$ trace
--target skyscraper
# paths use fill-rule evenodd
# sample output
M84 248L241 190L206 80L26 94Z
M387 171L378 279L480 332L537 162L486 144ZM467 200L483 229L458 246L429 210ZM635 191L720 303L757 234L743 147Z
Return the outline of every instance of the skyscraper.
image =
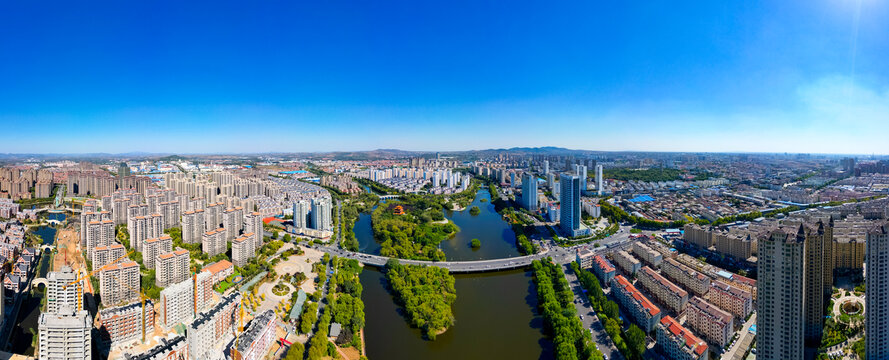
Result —
M47 312L52 313L58 312L60 308L66 306L76 311L83 310L83 281L77 281L77 275L70 266L63 266L60 272L50 272L47 277L46 296Z
M522 205L527 209L533 212L537 210L537 177L529 173L525 173L522 180Z
M865 278L867 292L865 300L866 304L865 316L866 350L867 357L873 359L884 359L889 358L889 305L889 266L889 223L884 222L869 231L867 235L866 248L867 269Z
M603 195L603 190L604 192L603 185L604 181L603 176L603 167L601 164L597 164L595 170L596 168L596 179L597 193L599 196Z
M580 177L573 175L562 174L560 177L560 227L565 234L572 237L583 235L584 233L580 223L581 215L580 194Z
M586 184L588 170L585 165L575 165L575 174L579 177L580 181L579 186L579 192L581 196L587 188Z
M71 360L80 359L87 360L91 359L92 341L91 343L92 318L86 310L77 311L67 306L63 306L56 312L52 313L48 312L40 314L38 322L39 341L38 348L38 355L40 359L62 359Z
M783 227L771 232L759 242L759 277L757 282L758 306L759 312L757 316L757 357L762 360L802 360L804 356L804 305L805 236L801 228L799 232Z
M823 333L824 310L832 291L833 277L832 234L832 227L820 220L817 224L801 224L799 233L805 237L805 300L804 307L805 315L804 334L806 343L812 347L816 347L820 344Z

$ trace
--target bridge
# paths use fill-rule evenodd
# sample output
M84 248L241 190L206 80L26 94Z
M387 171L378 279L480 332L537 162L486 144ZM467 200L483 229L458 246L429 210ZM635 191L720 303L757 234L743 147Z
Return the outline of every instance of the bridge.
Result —
M555 261L561 264L569 263L575 259L574 250L559 248L543 253L509 258L466 261L429 261L398 259L401 264L436 266L448 269L452 273L474 273L503 271L524 268L530 266L532 261L550 257ZM353 252L331 247L320 246L316 248L333 256L357 260L363 264L380 268L384 267L390 258L382 256Z
M400 198L400 195L381 195L380 194L379 199L384 200L396 199Z

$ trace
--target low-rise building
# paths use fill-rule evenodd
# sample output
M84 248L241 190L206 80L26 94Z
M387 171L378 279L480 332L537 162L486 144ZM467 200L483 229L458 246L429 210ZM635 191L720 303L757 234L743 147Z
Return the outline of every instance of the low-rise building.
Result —
M138 355L125 354L124 357L127 360L176 360L189 359L188 354L189 347L185 336L179 335L169 340L165 339L161 339L162 344L158 345L143 353Z
M686 322L692 329L701 334L708 341L718 345L723 348L730 342L733 335L733 316L710 303L699 297L695 296L689 302L686 313Z
M689 330L682 326L673 318L669 316L664 316L660 321L656 331L656 343L657 347L668 359L677 360L707 360L708 345L704 341L697 337Z
M646 245L640 241L635 241L632 246L633 254L653 268L658 268L663 261L663 255L650 247Z
M209 273L211 276L213 286L214 285L226 279L228 276L233 275L234 271L234 267L232 263L227 260L221 260L214 263L204 266L201 271Z
M143 341L143 337L150 338L154 329L155 315L153 303L150 300L145 302L145 307L144 311L141 303L137 302L119 307L107 308L100 311L98 315L99 326L99 333L104 341L108 342L113 347L125 345L136 342Z
M664 261L662 270L665 275L674 281L682 285L696 295L701 296L706 295L710 288L710 278L707 276L673 259L669 259Z
M663 314L660 309L656 306L637 289L623 276L619 275L614 278L612 285L612 290L615 297L636 324L647 333L652 331L658 323Z
M627 252L623 250L619 250L613 254L614 263L626 274L629 276L635 275L641 268L641 262L632 255Z
M593 257L592 271L598 277L602 284L606 285L610 283L616 274L615 267L607 260L598 254Z
M711 282L711 288L709 292L709 298L711 302L720 308L729 312L739 319L745 319L753 310L753 296L751 292L742 289L725 283L721 281L715 280Z
M689 297L688 292L668 280L646 265L637 274L638 283L660 303L664 305L671 311L676 314L682 313L687 305Z
M595 255L593 251L583 248L585 249L578 249L576 252L576 257L575 261L579 264L580 268L584 269L588 269L593 266L593 259Z

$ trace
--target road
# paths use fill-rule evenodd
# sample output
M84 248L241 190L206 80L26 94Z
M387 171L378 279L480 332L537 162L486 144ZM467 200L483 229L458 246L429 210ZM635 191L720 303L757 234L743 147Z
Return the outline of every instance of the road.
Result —
M575 305L577 313L581 318L584 329L590 329L593 341L597 344L597 349L610 359L625 359L614 345L610 337L605 331L604 326L599 320L593 308L591 303L584 292L581 284L569 265L563 265L563 269L566 277L575 295Z

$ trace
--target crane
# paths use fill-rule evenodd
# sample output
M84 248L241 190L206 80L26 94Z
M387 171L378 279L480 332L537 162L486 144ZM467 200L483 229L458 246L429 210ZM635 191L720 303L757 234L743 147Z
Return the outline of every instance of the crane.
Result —
M135 292L139 294L142 312L142 318L141 316L142 326L142 343L145 343L146 328L145 319L145 300L151 299L139 290L138 289L134 289L130 286L112 274L109 274L120 284Z
M68 283L63 286L63 290L69 286L90 277L94 274L105 269L107 267L111 265L115 264L125 258L126 258L134 252L133 249L126 254L103 266L98 269L95 269L87 274L79 276L77 279Z

